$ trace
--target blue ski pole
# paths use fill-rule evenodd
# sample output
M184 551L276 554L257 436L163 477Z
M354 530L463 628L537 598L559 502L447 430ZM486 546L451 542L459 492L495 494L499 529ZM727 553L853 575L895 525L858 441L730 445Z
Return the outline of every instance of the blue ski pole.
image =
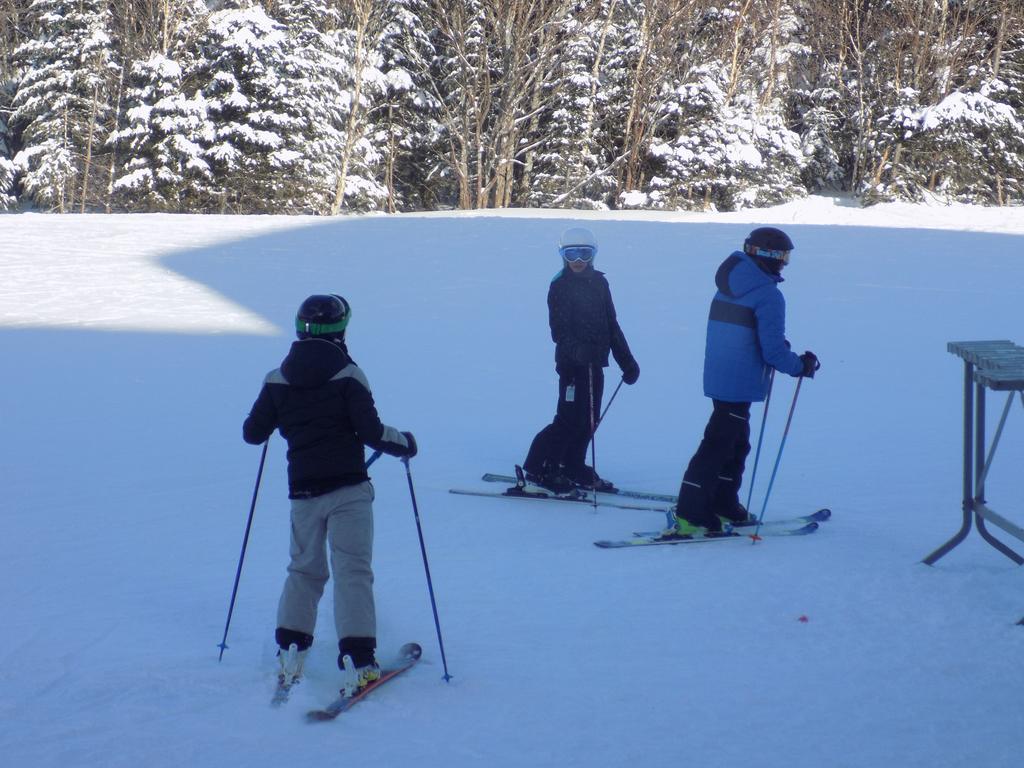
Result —
M238 589L243 562L249 537L266 456L269 443L269 438L263 445L260 461L243 541L230 601L228 613L222 641L219 645L220 652L218 661L222 660L224 651L228 648L226 641Z
M434 592L420 520L408 458L403 456L402 461L405 466L406 472L423 561L436 630L444 671L443 679L448 683L451 678L448 670Z
M765 431L767 413L770 404L775 372L773 367L770 372L769 383L756 450L754 462L749 482L748 497L745 509L749 510L751 502L755 479Z
M791 405L775 462L762 507L754 533L752 537L755 544L758 539L758 536L763 520L768 501L778 469L792 420L795 408L802 383L803 377L801 376L798 381Z

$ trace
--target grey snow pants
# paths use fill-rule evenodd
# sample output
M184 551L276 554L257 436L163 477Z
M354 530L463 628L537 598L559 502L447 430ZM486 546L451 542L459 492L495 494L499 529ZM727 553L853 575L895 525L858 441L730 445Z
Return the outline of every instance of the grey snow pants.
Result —
M327 551L329 546L330 569L334 577L334 613L337 637L376 637L376 623L372 567L373 522L372 505L375 490L368 480L358 485L343 487L317 497L291 500L291 524L290 565L278 607L277 626L313 635L317 614L317 606L329 576Z

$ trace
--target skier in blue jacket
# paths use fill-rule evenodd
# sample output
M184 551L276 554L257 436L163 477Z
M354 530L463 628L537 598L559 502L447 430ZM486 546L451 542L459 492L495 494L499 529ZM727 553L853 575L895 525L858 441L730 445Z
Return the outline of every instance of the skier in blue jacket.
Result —
M673 525L665 535L696 536L722 532L722 523L748 520L748 513L737 497L750 445L749 419L751 403L766 400L772 368L795 377L812 377L820 366L817 357L809 351L796 355L785 338L785 301L779 286L782 269L788 264L793 242L783 231L768 226L754 229L744 242L743 251L733 252L720 266L716 275L717 292L711 304L707 328L704 371L704 392L714 405L701 443L687 466L680 488Z

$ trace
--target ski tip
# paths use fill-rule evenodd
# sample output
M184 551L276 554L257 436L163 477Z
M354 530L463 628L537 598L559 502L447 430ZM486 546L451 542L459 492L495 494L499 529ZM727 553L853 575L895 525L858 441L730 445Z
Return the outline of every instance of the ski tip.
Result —
M414 642L403 644L398 654L403 658L414 660L418 660L422 655L422 649L420 645Z
M812 515L813 519L817 521L824 521L830 519L832 515L831 509L827 508L820 509Z
M606 540L593 541L593 543L596 547L603 548L619 548L629 546L631 540L620 541Z

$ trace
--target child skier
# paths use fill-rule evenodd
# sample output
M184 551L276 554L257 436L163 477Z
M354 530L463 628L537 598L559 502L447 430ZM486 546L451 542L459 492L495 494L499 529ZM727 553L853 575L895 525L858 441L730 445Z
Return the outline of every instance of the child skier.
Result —
M329 576L327 547L334 578L334 613L339 647L338 666L347 675L342 694L351 696L381 675L376 659L376 621L371 562L373 534L373 488L365 468L364 445L398 457L415 457L418 448L412 434L381 424L365 374L349 357L344 335L352 312L347 301L338 295L313 295L303 302L296 315L297 338L280 367L268 374L242 430L246 443L263 444L277 428L286 441L291 512L291 560L278 608L276 633L282 678L297 680L313 638L318 603Z
M630 386L639 379L639 367L631 352L617 320L608 282L603 273L592 268L597 246L593 233L584 228L574 227L565 231L560 238L559 253L563 261L563 268L551 283L548 294L549 324L555 347L556 372L559 378L559 395L554 420L534 437L523 466L528 490L565 494L578 487L612 490L612 484L598 476L593 468L585 463L587 447L599 417L604 385L604 372L610 352L621 369L623 381Z

